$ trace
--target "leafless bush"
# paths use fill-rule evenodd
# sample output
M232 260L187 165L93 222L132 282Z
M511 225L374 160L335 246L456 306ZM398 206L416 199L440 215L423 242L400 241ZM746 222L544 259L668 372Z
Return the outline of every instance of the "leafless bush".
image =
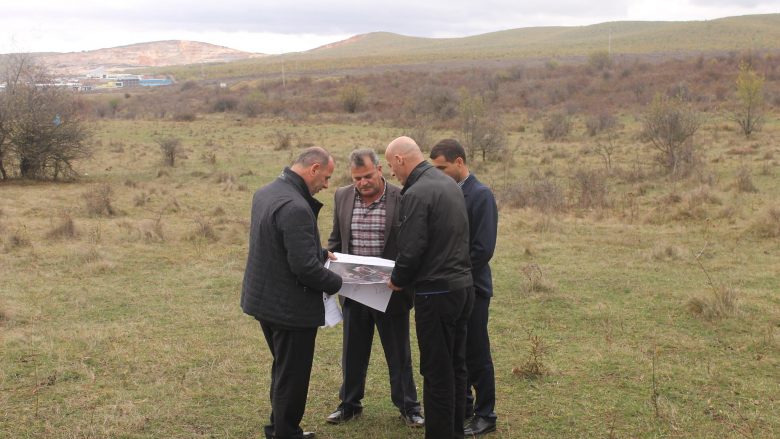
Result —
M526 282L522 284L523 291L528 294L533 293L546 293L554 291L554 287L546 280L539 265L534 263L530 263L521 267L521 273L525 276Z
M349 113L357 113L362 109L365 99L365 90L361 87L352 83L341 90L341 101L343 109Z
M577 195L577 206L584 209L595 208L601 208L609 206L607 179L603 172L595 170L582 168L575 171L573 178L573 187L574 191Z
M109 184L105 183L96 185L82 195L85 201L87 213L91 216L113 216L118 212L113 208L111 198L113 194L113 190Z
M571 121L570 117L562 113L554 113L543 122L543 136L545 140L551 141L564 139L569 135L571 127Z
M177 159L181 154L181 139L174 137L162 137L155 140L155 141L159 146L163 159L163 163L165 166L174 167Z
M191 122L196 120L197 118L195 113L191 112L179 112L173 116L174 121L187 122Z
M599 113L599 114L587 117L585 122L587 134L592 137L593 137L602 132L612 130L616 128L618 124L617 118L613 115L606 112Z
M4 247L6 251L10 251L19 248L28 247L32 247L32 242L27 232L26 227L22 226L15 230L6 238Z
M653 147L661 153L660 160L666 170L676 176L681 174L678 168L685 162L692 163L694 150L691 140L701 125L701 117L695 110L680 97L670 98L661 95L657 95L647 111L643 116L643 127L641 136L644 141L650 142Z
M214 103L212 107L212 112L228 112L233 111L237 108L238 104L238 100L233 97L219 97Z
M549 370L545 363L548 352L547 346L539 336L530 333L528 338L530 344L528 357L521 366L513 368L512 374L524 379L535 379L540 378L549 373Z
M748 228L748 232L760 238L776 238L780 237L780 207L770 207L763 212Z
M278 151L285 150L289 150L293 147L295 143L300 143L300 140L296 134L290 131L279 129L274 130L274 150Z
M754 184L752 178L752 173L749 167L745 166L739 168L736 179L735 186L738 191L744 193L755 193L759 191Z
M508 186L500 194L501 204L516 208L532 207L544 212L554 212L563 211L565 207L565 198L563 192L557 184L551 180L547 179L536 180L529 184L518 182Z
M71 216L65 212L61 214L60 223L50 231L46 235L47 238L54 239L71 239L77 237L78 234L73 220Z
M189 240L193 241L200 240L204 240L214 242L219 240L219 236L209 221L205 218L199 216L194 219L195 224L195 228L193 232L188 236Z

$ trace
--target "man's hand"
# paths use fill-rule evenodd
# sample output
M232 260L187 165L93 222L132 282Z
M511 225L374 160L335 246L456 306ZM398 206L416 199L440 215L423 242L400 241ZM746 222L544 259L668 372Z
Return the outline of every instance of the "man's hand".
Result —
M400 287L395 286L392 282L392 280L388 280L387 285L390 289L397 292L402 290L402 288Z
M332 252L328 251L327 255L329 260L333 261L337 260L337 258Z

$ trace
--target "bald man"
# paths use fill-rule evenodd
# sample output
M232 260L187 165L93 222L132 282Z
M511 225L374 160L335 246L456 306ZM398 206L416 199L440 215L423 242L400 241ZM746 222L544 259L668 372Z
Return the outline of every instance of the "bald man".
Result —
M439 171L426 161L418 145L410 137L399 137L388 145L385 155L390 170L403 186L399 212L401 222L398 237L398 255L388 286L395 291L412 288L415 293L415 314L416 330L420 352L420 368L424 379L423 394L425 417L425 437L429 439L463 438L467 374L465 362L466 329L474 298L469 251L469 224L463 195L455 181Z

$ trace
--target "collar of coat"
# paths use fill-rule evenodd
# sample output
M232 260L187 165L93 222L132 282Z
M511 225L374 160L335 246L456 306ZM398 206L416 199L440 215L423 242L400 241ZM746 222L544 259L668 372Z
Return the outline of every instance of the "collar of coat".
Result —
M294 187L303 197L309 205L316 218L323 204L317 200L311 195L307 186L303 178L288 167L285 167L282 173L279 177L282 181L286 182Z
M401 192L402 195L419 179L421 175L434 167L426 161L421 161L412 171L407 179L403 188Z

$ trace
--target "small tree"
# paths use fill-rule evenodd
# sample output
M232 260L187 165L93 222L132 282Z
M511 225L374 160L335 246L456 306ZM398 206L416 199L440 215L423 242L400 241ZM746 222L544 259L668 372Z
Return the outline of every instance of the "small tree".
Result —
M495 156L500 154L506 148L506 136L500 118L494 114L487 114L484 99L480 96L463 95L460 105L462 136L464 146L472 160L479 152L484 162L488 157L488 155Z
M731 117L740 127L747 139L754 132L760 131L764 120L764 78L760 75L747 63L743 61L739 67L739 72L736 83L737 88L736 93L737 97L736 108Z
M180 148L181 140L176 137L162 137L155 140L156 143L160 146L160 150L163 157L163 162L165 166L174 167L176 160L180 154L181 150Z
M642 118L643 126L641 136L644 141L648 142L661 153L662 162L665 168L675 176L678 172L678 168L686 153L685 144L691 141L701 124L701 117L691 106L678 97L669 97L659 94L654 99L649 108Z
M350 113L355 113L361 110L365 99L365 92L360 86L353 84L344 88L341 93L341 99L344 110Z
M0 172L4 179L8 177L5 167L5 159L10 156L19 169L19 175L26 178L40 179L65 177L77 175L72 166L74 161L89 156L91 151L86 142L90 134L85 125L81 121L75 101L68 91L49 85L52 81L45 68L38 65L27 54L15 54L7 57L1 81L6 83L6 88L0 101Z

